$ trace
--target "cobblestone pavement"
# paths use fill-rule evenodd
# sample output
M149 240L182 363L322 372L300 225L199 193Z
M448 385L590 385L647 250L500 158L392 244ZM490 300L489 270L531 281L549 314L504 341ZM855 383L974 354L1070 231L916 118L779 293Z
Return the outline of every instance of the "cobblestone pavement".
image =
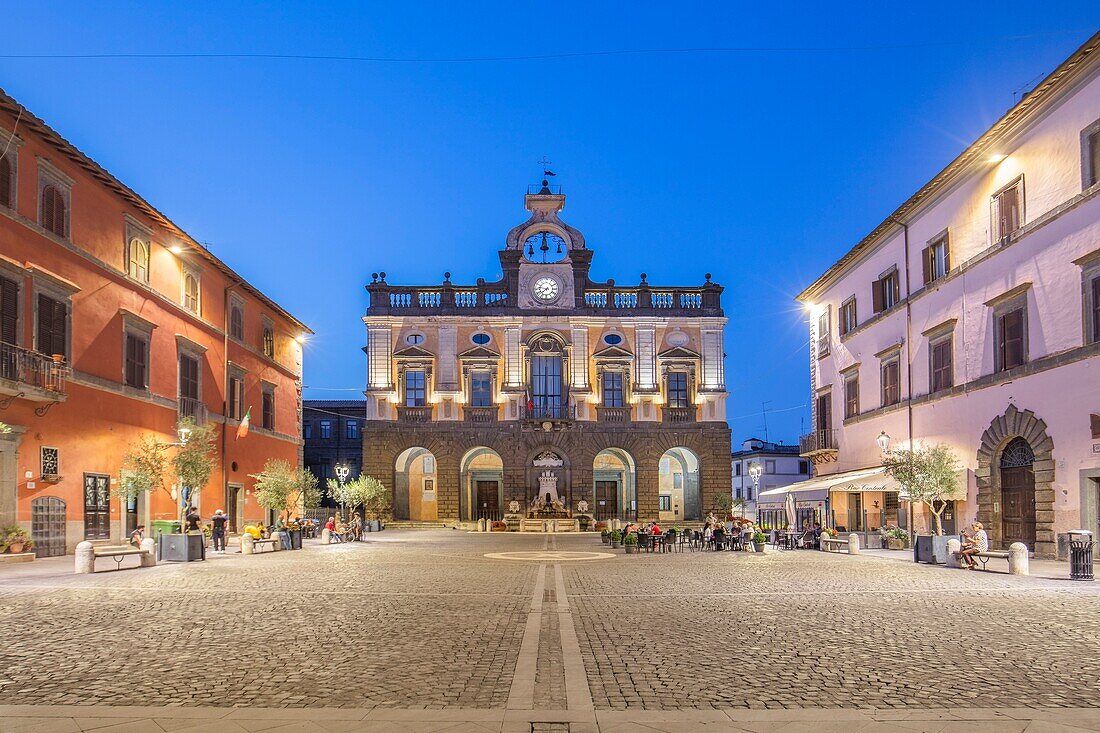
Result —
M171 712L160 730L183 730L182 715L212 730L237 730L231 708L284 709L243 730L277 729L291 720L298 730L526 730L571 722L569 730L688 729L765 731L802 720L796 707L844 709L817 715L815 730L949 730L963 719L972 730L1025 730L1032 718L997 712L999 724L984 728L996 710L1043 709L1050 726L1028 730L1100 730L1100 716L1081 709L1100 705L1099 586L1064 581L949 570L875 558L806 552L658 554L581 561L555 560L555 552L606 550L593 535L466 534L455 531L387 531L360 543L250 556L215 556L204 563L75 576L71 557L0 568L0 668L19 672L0 675L0 730L80 730L95 712L68 706L113 706L104 726L121 720L122 705ZM486 553L547 551L534 561L488 559ZM836 713L859 711L860 724L847 724ZM958 709L979 710L976 718L958 718ZM134 709L133 720L159 720Z

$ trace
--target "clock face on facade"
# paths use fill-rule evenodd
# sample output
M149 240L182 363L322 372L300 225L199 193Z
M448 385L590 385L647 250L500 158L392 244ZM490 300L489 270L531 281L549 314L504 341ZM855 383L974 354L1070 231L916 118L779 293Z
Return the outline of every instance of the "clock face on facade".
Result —
M550 302L556 299L560 292L560 286L556 279L548 276L543 276L536 279L532 286L532 294L539 300L545 302Z

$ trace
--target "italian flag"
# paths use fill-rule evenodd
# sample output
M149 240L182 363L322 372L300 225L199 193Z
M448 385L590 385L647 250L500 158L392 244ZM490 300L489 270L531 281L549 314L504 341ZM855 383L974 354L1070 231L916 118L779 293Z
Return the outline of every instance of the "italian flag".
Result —
M249 407L238 427L236 434L236 439L240 439L244 437L249 433L250 425L250 418L251 408Z

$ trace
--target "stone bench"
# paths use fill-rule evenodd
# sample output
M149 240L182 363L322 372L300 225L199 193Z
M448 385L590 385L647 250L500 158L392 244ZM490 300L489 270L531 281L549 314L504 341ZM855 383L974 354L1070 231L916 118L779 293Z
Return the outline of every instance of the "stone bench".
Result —
M827 552L835 551L838 552L844 550L851 555L858 555L860 550L859 536L853 533L848 535L847 539L827 537L823 534L820 538L820 550Z
M94 546L90 541L83 541L77 545L75 555L75 574L89 574L95 572L95 559L101 557L108 557L116 562L116 570L120 570L122 561L127 557L134 556L139 556L139 565L134 567L156 567L155 544L151 538L147 538L142 541L140 549L129 545L117 546Z
M241 535L241 555L247 555L256 554L265 550L274 551L278 551L282 549L281 542L278 537L274 537L263 539L254 539L250 533L245 533Z
M1006 561L1008 566L1008 573L1014 575L1029 575L1029 554L1026 546L1022 543L1012 543L1007 551L989 550L973 554L972 557L978 560L981 570L988 571L988 562L993 559ZM961 551L961 542L957 539L949 539L947 545L947 559L945 564L949 567L959 568L963 565L955 553Z

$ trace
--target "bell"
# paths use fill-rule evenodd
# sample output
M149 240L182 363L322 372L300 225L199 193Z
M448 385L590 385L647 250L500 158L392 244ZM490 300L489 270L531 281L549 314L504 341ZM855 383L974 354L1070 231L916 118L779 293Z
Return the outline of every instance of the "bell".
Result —
M527 255L529 259L534 257L533 256L533 252L534 252L532 243L529 243L528 246Z
M561 240L559 240L557 245L557 249L556 250L557 254L562 254L563 250L562 249L562 244Z

